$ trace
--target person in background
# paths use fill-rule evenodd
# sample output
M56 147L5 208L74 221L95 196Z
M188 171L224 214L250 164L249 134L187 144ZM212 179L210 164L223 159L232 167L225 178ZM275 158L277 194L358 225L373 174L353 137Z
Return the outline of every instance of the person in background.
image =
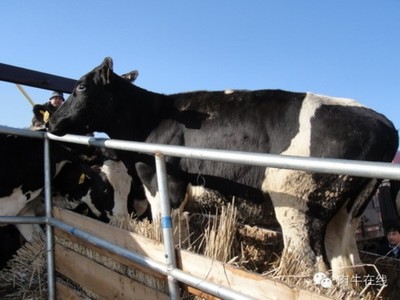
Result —
M388 226L385 231L386 233L386 237L387 241L378 248L378 254L389 257L394 258L400 259L400 225L398 224L394 224L389 226Z
M35 115L32 120L32 126L36 128L43 128L47 122L50 116L63 104L65 99L64 98L63 93L55 91L53 91L47 103L34 105L33 110L34 115Z

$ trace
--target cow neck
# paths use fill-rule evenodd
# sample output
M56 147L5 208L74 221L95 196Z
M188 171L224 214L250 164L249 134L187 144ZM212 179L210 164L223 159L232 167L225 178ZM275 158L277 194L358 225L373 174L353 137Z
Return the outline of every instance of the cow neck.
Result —
M128 88L124 79L123 86L119 87L118 90L123 92L119 95L124 102L124 105L121 105L121 109L118 113L118 117L115 121L115 123L111 130L106 133L111 137L109 138L144 142L155 127L157 127L161 120L171 115L172 105L172 100L167 96L162 94L151 92L130 83Z

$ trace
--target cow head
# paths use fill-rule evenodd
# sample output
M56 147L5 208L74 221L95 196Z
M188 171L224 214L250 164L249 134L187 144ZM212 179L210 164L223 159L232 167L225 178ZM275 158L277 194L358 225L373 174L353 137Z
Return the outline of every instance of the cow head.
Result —
M102 64L80 78L71 94L61 107L50 117L48 126L49 132L59 135L70 133L75 134L86 134L94 132L103 132L113 139L144 141L152 130L166 114L171 114L170 104L173 100L167 96L147 91L131 83L138 75L137 71L130 72L122 77L113 72L113 62L111 58L105 58Z
M187 181L186 174L177 169L173 167L173 165L168 163L167 166L168 171L167 180L167 184L168 194L172 208L178 208L184 199L186 192L187 185ZM153 162L148 163L142 162L137 162L135 165L137 173L146 190L148 199L153 198L155 202L159 203L158 194L158 188L157 175L155 167Z
M104 59L103 63L82 77L78 80L74 89L71 94L62 106L51 116L48 126L49 131L55 134L62 135L67 133L86 134L96 131L103 131L104 124L111 122L116 122L111 117L116 115L115 109L118 105L114 101L115 90L121 90L117 85L122 84L130 85L130 81L137 77L137 72L131 72L128 80L113 73L113 60L108 57ZM115 83L116 80L120 83Z
M109 221L108 217L113 214L114 202L114 189L107 177L101 169L101 166L97 165L90 166L84 163L72 163L66 165L54 179L52 183L53 187L53 193L52 197L54 205L60 207L74 210L78 208L81 204L85 203L96 218L105 221Z

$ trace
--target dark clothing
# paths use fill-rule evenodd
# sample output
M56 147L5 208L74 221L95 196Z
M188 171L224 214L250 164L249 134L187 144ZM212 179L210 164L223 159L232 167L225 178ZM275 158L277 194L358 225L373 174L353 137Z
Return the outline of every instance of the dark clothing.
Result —
M381 184L378 189L377 194L379 201L379 205L380 207L383 226L387 232L387 228L398 222L398 217L396 209L396 195L394 195L396 187L394 185L392 188L393 181L383 180Z
M45 116L45 112L48 112L48 117L52 115L57 109L58 108L54 106L49 102L45 102L47 103L34 105L33 110L34 116L32 120L32 125L37 126L44 126L47 122L48 120L44 118Z
M399 246L395 247L391 247L388 242L383 243L385 244L380 245L380 246L377 251L380 255L389 257L394 258L400 259L400 250Z

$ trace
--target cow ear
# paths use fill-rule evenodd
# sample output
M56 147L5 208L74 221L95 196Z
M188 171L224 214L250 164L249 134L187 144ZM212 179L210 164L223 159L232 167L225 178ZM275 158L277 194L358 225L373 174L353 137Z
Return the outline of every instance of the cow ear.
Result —
M112 58L108 57L106 57L103 62L101 66L101 70L103 78L105 84L109 84L111 80L111 76L113 72L113 62Z
M128 73L121 75L121 77L131 82L132 84L135 81L139 74L140 73L136 70L135 70L133 71L132 71Z
M150 192L153 196L156 194L158 188L157 181L156 172L155 168L145 163L141 162L137 162L135 165L136 170L139 177L142 183Z
M113 61L111 57L106 57L103 62L103 65L108 68L112 71L113 71Z
M83 162L80 166L83 172L81 175L82 177L82 174L87 178L90 180L94 180L94 179L99 172L100 167L98 165L90 166L84 163ZM80 182L81 178L81 176L79 179Z
M141 162L137 162L135 165L135 167L139 177L142 181L143 182L147 182L148 184L152 180L156 173L155 169L153 168L149 165L145 163Z

